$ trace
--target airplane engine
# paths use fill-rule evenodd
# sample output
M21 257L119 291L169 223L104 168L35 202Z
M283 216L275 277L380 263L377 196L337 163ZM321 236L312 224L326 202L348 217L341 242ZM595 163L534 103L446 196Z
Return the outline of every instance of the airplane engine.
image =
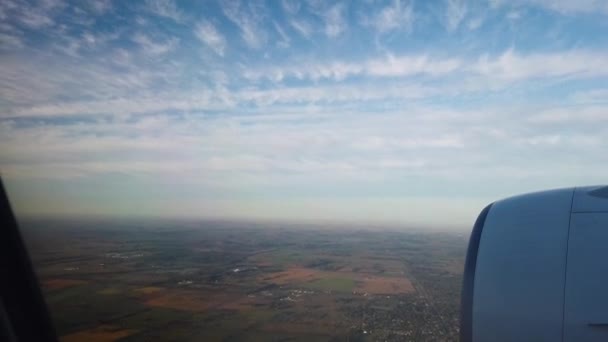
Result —
M460 331L461 341L608 341L608 185L546 191L507 198L488 205L480 214L475 223L470 239L466 258L461 301L461 314Z

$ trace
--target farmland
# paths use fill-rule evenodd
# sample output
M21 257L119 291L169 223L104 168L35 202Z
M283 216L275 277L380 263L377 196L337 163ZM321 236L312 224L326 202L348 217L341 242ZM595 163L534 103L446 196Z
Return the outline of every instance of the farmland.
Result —
M63 220L30 220L22 222L22 228L58 333L63 341L146 341L150 340L207 341L299 341L456 340L458 332L458 311L462 268L467 238L465 233L439 233L413 230L268 223L218 222Z

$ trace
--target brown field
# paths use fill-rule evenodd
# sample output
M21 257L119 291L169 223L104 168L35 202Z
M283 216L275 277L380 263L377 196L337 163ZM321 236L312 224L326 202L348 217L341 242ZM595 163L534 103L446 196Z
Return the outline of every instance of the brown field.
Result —
M203 297L202 294L190 291L167 291L163 292L159 292L153 296L145 300L144 304L155 307L160 307L195 312L204 311L212 307L212 300Z
M404 270L406 267L402 261L389 259L367 259L359 257L360 258L351 259L349 263L338 271L346 272L350 272L370 274L395 276L405 274Z
M43 287L50 290L55 290L75 286L87 284L88 282L83 280L69 279L61 279L58 278L54 279L48 279L43 281Z
M325 273L333 273L331 272L324 272L306 268L300 267L291 267L284 271L280 272L272 273L263 277L263 280L272 282L279 285L283 285L293 283L299 283L311 281L317 279L323 278Z
M248 260L258 266L258 267L271 266L275 264L276 263L272 262L272 258L264 253L259 253L248 257Z
M356 281L358 285L355 289L356 292L374 294L401 294L414 292L415 290L411 282L406 277L389 277L379 276L363 273L336 271L338 272L318 271L313 269L298 267L291 267L285 271L273 273L268 276L265 276L263 280L271 282L275 284L280 285L303 283L323 278L334 277L350 278Z
M144 287L136 289L135 291L142 294L147 295L149 295L157 293L163 290L163 288L159 287L147 286L149 287Z
M137 331L133 330L122 329L108 325L102 325L95 328L90 329L81 331L63 336L59 339L63 342L78 342L82 341L93 342L106 342L115 341L133 334Z
M253 309L255 304L259 303L261 299L254 297L243 296L242 294L224 293L205 293L183 290L167 290L162 292L158 291L147 295L144 304L150 306L167 308L186 311L199 312L205 311L211 309L220 309L242 311Z
M261 302L259 299L250 297L241 297L231 301L225 302L218 306L219 308L223 309L232 310L236 310L241 312L250 310L254 308L255 304L259 304Z
M414 292L414 288L410 281L406 278L401 278L368 276L358 280L358 285L355 290L357 292L364 292L372 294L401 294Z

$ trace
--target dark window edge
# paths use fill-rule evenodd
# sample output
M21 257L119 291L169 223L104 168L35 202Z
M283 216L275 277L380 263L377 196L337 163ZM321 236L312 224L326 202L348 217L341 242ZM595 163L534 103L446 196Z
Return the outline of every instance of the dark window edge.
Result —
M0 176L0 225L1 229L0 246L0 291L3 321L0 328L4 330L0 335L1 337L16 341L57 341L53 325L46 304L24 243L18 228L17 222L13 213Z

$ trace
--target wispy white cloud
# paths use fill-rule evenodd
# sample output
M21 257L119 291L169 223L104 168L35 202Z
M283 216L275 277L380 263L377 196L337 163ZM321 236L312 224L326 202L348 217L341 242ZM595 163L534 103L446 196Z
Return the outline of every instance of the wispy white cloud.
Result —
M176 3L172 0L146 0L146 6L147 10L159 16L169 18L177 22L182 22L185 20L185 16L183 12L177 7Z
M113 8L112 4L112 0L91 0L93 1L89 1L90 5L94 11L98 14L103 14L109 11Z
M348 77L359 75L363 75L377 77L400 77L418 75L424 74L429 75L436 75L447 74L458 70L462 63L456 59L434 59L424 55L418 56L395 56L389 55L383 58L375 58L361 62L347 62L339 61L323 64L300 63L296 66L278 67L261 70L249 70L245 71L244 76L252 79L267 78L276 81L281 81L286 78L291 77L299 79L319 80L324 79L342 80Z
M308 79L317 80L322 78L343 79L346 77L360 72L360 67L354 64L340 63L336 63L333 65L314 65L302 63L302 66L293 66L257 68L248 68L243 71L243 76L248 79L253 80L268 79L277 82L281 82L285 79L291 77L299 79Z
M452 58L444 59L433 59L426 56L405 56L397 57L390 55L385 59L379 59L373 60L367 63L366 70L369 75L389 77L408 76L421 74L434 75L444 75L458 70L461 66L461 61Z
M554 79L561 80L605 77L608 73L606 53L599 51L575 51L526 55L510 50L499 55L468 59L455 57L441 58L424 55L384 56L356 62L337 61L317 64L302 62L273 67L249 67L238 70L207 72L204 78L212 80L218 77L217 89L210 83L211 88L200 85L185 92L180 89L182 69L166 65L162 68L154 67L150 70L139 65L130 52L118 49L107 63L122 65L122 72L112 71L112 67L89 64L76 65L68 63L63 67L45 68L38 63L26 64L16 60L6 60L0 69L0 83L6 103L15 106L4 111L4 116L52 116L104 114L121 115L169 110L188 111L235 108L251 101L260 106L288 103L308 104L371 101L382 99L410 99L431 98L440 94L451 96L499 90L511 83L529 80ZM307 81L332 81L338 84L297 86L258 89L249 87L228 91L221 86L242 75L247 80L267 79L280 84L289 78ZM219 53L224 53L225 41L222 36L215 37L203 22L199 38ZM152 54L168 52L166 45L148 45L150 38L135 39ZM366 77L370 83L357 85L339 84L350 77ZM160 84L166 85L160 96L151 90ZM387 78L396 82L382 81L385 86L379 88L374 79ZM64 100L85 97L88 101ZM440 77L458 76L451 81ZM431 83L441 79L441 85ZM415 77L425 77L425 82Z
M301 3L300 1L290 0L281 0L281 4L284 10L288 13L293 15L299 12L301 7Z
M64 0L43 0L38 2L38 5L42 8L46 10L59 9L65 8L67 6L67 2Z
M0 50L10 50L19 49L23 47L24 43L20 36L14 34L0 33Z
M109 100L102 100L84 101L52 104L26 107L14 110L12 113L3 115L5 117L38 117L40 118L49 117L86 116L95 115L102 115L107 114L125 117L132 114L142 114L161 111L183 111L224 110L231 107L231 103L227 103L221 98L216 98L210 91L207 94L186 96L175 93L161 97L131 97L127 98L123 97Z
M463 21L467 14L468 8L466 2L462 0L446 0L446 5L444 23L445 26L448 31L451 32L455 30L459 27L461 22Z
M587 134L588 139L572 139L553 132L531 134L525 129L530 123L508 115L504 110L457 111L411 108L404 112L387 113L381 117L349 115L347 121L341 116L333 115L294 121L258 121L253 117L221 117L213 119L201 117L182 119L166 115L127 121L101 121L75 125L21 128L17 135L14 126L4 123L0 128L3 138L12 147L0 150L0 162L11 170L27 171L33 169L43 170L47 176L68 171L85 175L114 172L179 175L195 179L202 174L217 179L250 177L261 170L267 176L255 176L262 180L280 179L287 174L299 174L306 179L328 180L345 176L351 177L359 173L360 178L394 180L393 169L415 174L430 173L438 176L472 162L477 163L476 158L492 158L492 150L486 147L498 143L511 150L539 148L538 152L546 153L545 148L560 149L566 147L585 153L584 148L604 146L601 128ZM506 134L498 135L480 134L479 125L490 125L499 119ZM541 114L562 120L562 109L550 109ZM492 159L496 164L493 169L498 170L511 162ZM581 108L581 113L601 113L601 108ZM160 166L155 166L161 155L165 162ZM333 153L327 154L329 147Z
M330 8L324 13L325 29L325 33L329 38L334 38L340 35L347 29L347 25L344 17L344 13L345 9L344 4L336 4Z
M4 19L8 18L10 12L12 12L17 6L17 4L11 1L2 1L4 2L0 2L0 19L4 20Z
M268 106L280 104L308 104L306 105L321 103L326 106L330 106L333 103L347 103L351 104L382 100L402 100L417 99L436 95L443 90L430 87L423 86L416 84L398 84L387 84L381 89L376 85L357 86L349 85L338 85L316 86L281 88L276 89L252 90L244 90L235 94L234 100L240 102L247 102L251 101L260 106Z
M5 118L33 117L40 118L71 117L69 116L86 117L101 115L124 117L135 114L145 115L151 113L172 111L201 112L212 110L230 110L254 105L263 108L265 113L275 119L279 118L270 107L278 105L290 105L277 110L287 120L295 118L287 113L296 110L299 106L321 104L328 108L335 104L335 108L340 108L339 104L361 104L381 100L401 101L415 99L425 98L441 94L448 95L450 91L443 88L423 86L413 83L398 83L385 83L386 89L382 89L375 85L360 86L346 85L311 86L265 89L245 89L238 91L227 92L208 88L202 88L186 93L182 91L168 92L154 96L137 96L121 97L104 100L97 100L66 102L28 106L21 106L1 116Z
M200 21L195 27L194 33L197 38L201 41L207 45L216 53L221 56L223 56L227 45L226 39L224 37L216 28L211 22L207 21Z
M242 38L249 47L254 48L260 48L267 42L267 34L259 23L263 15L262 13L263 9L253 4L254 3L245 4L235 1L222 2L222 7L224 15L240 29Z
M90 31L84 31L81 36L84 44L91 48L101 47L117 39L121 36L122 32L119 31L107 33L94 33Z
M285 31L283 27L275 21L273 23L274 28L281 38L281 39L278 43L278 45L284 48L286 48L290 46L291 39Z
M151 55L160 55L165 54L175 49L179 42L178 38L172 37L164 41L155 41L150 38L146 35L142 33L137 33L131 38L135 43L139 44L141 48L146 54Z
M511 49L495 56L483 55L476 59L452 57L446 58L438 58L425 55L411 55L397 56L389 55L356 62L337 61L322 63L301 62L295 65L245 69L243 74L246 78L254 80L262 78L280 82L287 78L291 78L315 81L325 79L339 81L354 76L363 75L371 77L409 77L419 75L437 76L455 74L467 75L471 77L483 77L496 82L510 82L543 78L585 78L602 77L608 75L608 52L602 51L595 51L575 50L560 52L524 54Z
M526 54L518 53L511 49L494 58L483 56L471 67L473 71L482 75L499 79L510 80L518 80L534 78L551 77L568 77L572 78L608 76L608 51L592 51L576 50L553 53L532 53Z
M571 97L575 102L580 103L608 103L608 88L600 88L598 89L594 89L582 91L576 91Z
M470 30L475 30L477 29L484 23L485 19L483 16L478 16L471 19L467 22L467 28Z
M506 18L512 21L514 21L519 20L522 16L522 15L521 11L517 10L511 10L506 14Z
M0 86L5 104L12 106L33 106L45 103L55 103L56 99L67 102L82 99L96 100L114 98L120 98L127 94L131 96L140 96L148 93L153 86L166 85L170 82L179 82L177 73L173 65L166 63L146 67L145 61L132 59L132 54L117 49L115 56L123 58L127 63L120 66L120 70L115 69L117 60L112 57L105 63L93 57L85 60L75 61L61 57L53 62L53 68L48 68L45 62L44 56L23 60L18 57L4 58L0 66ZM12 111L7 108L2 114L8 114Z
M553 109L540 111L534 115L530 116L529 121L536 123L541 123L545 124L550 123L593 123L591 122L599 123L608 121L608 110L607 106L595 105L594 105L580 107L552 108Z
M47 13L37 10L33 9L29 9L20 13L17 19L24 25L30 28L34 29L38 29L54 25L55 23L54 19Z
M296 18L289 20L289 24L298 32L303 36L309 40L314 30L313 26L308 21L301 19L294 19Z
M370 17L365 17L364 24L370 25L381 33L384 33L400 29L408 32L412 30L414 19L413 3L409 1L404 3L400 0L394 0L391 4L385 7Z
M545 8L565 14L601 13L608 14L608 2L601 0L582 0L578 1L562 0L518 0L513 2L514 3L520 5L532 5ZM506 4L510 2L505 2L502 4Z

